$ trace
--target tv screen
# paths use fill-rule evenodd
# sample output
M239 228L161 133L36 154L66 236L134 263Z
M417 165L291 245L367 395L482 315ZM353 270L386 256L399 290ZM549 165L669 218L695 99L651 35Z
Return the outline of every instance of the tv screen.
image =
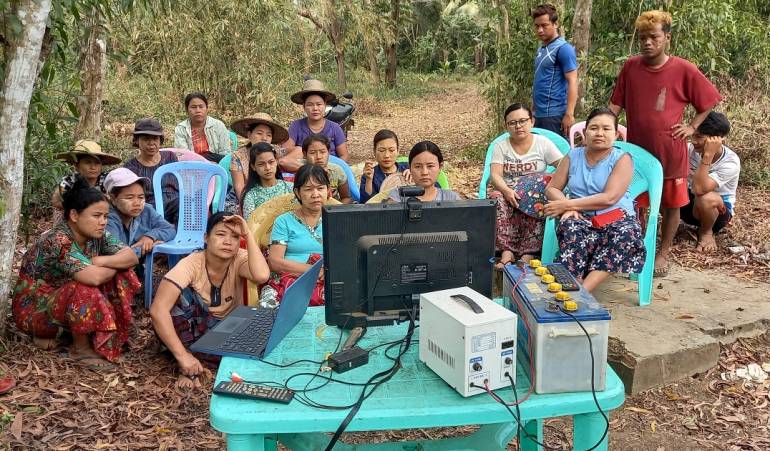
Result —
M418 304L420 293L465 286L491 298L495 232L495 202L491 200L463 200L448 202L422 202L325 206L323 212L323 235L326 324L348 328L390 324L408 319L408 311Z

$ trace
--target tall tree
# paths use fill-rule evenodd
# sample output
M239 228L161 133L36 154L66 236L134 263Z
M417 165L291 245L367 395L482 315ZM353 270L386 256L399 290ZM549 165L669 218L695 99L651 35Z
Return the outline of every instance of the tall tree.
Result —
M397 48L399 36L400 0L391 0L390 4L391 12L390 22L391 32L385 50L387 64L386 71L386 85L391 88L396 87L397 59Z
M107 61L105 35L105 28L102 14L97 7L93 7L85 21L84 41L81 47L80 61L81 73L81 93L77 100L77 105L79 112L79 121L75 129L75 139L85 138L98 140L101 133L101 120L103 85L106 77Z
M5 54L4 80L0 108L0 331L4 331L9 303L6 301L13 273L12 267L19 221L23 189L24 150L26 137L26 127L30 102L39 70L39 58L45 35L46 25L52 6L52 0L19 0L12 5L16 8L8 13L6 24L12 22L16 25L9 30L4 30Z
M336 0L322 0L320 3L320 15L312 13L309 9L303 8L299 10L299 15L308 19L320 31L326 35L334 48L335 52L335 58L337 65L337 72L338 84L342 90L347 90L345 66L344 60L345 50L341 13L341 3Z
M592 13L592 0L577 0L575 9L575 13L572 26L572 43L575 47L576 53L581 62L578 69L578 82L579 80L578 103L584 97L588 66L585 59L590 49L590 25Z

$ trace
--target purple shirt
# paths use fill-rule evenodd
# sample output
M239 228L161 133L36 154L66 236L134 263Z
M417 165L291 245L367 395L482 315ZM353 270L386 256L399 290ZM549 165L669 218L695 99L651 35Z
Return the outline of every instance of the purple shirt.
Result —
M333 121L326 119L323 130L319 133L329 138L330 142L330 148L329 150L331 155L337 156L336 149L339 146L346 143L346 138L344 132L338 124ZM289 136L295 143L295 145L301 147L304 140L314 132L309 129L307 117L293 121L290 125L288 130Z

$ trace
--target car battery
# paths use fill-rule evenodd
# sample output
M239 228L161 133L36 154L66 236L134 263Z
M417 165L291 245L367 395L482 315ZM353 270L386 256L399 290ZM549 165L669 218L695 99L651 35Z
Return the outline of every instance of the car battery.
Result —
M539 394L587 391L592 391L592 372L596 391L604 390L610 315L587 290L578 284L579 290L573 291L550 292L548 283L553 283L553 277L544 279L543 274L535 274L535 267L508 265L504 269L503 294L505 305L518 314L518 345L520 362L534 361L534 391ZM593 367L586 331L589 336L593 353ZM563 312L567 306L572 316ZM537 272L549 273L544 267ZM535 261L532 266L539 266L539 262ZM584 332L575 319L585 328Z

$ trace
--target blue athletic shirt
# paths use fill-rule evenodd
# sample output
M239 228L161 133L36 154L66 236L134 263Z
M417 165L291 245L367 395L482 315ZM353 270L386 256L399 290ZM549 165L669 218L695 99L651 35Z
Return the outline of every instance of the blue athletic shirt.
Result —
M547 45L540 46L535 57L535 72L533 88L533 98L535 110L535 117L539 118L550 117L562 117L566 113L567 101L567 81L564 74L576 70L578 66L574 47L566 41L563 37L559 36Z

